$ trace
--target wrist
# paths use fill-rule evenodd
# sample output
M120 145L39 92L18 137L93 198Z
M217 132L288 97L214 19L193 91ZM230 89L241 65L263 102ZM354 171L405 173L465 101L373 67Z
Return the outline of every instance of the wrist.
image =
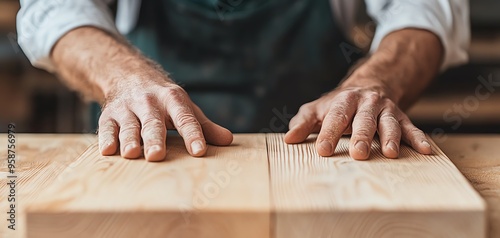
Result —
M137 50L122 39L111 35L97 28L91 27L82 27L70 31L57 42L52 51L51 56L57 72L68 85L102 103L112 95L118 93L122 90L132 89L145 86L149 83L173 83L165 72L155 63L144 56Z
M429 31L416 29L405 29L391 33L384 38L376 51L370 56L365 59L341 85L343 87L361 87L376 91L391 99L403 107L410 105L438 72L443 55L443 49L440 41L438 37Z
M388 54L384 52L377 52L366 58L366 60L358 67L351 74L339 87L343 89L354 88L360 88L375 92L382 96L390 99L397 104L403 96L404 92L403 88L397 83L401 77L408 74L408 70L403 70L402 67L398 61L396 56Z

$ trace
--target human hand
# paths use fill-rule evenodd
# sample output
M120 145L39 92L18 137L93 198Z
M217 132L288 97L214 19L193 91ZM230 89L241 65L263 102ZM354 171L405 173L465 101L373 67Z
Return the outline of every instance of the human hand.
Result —
M103 155L114 155L119 145L121 155L126 158L134 159L142 156L141 145L141 138L144 145L144 156L147 161L162 161L166 155L166 129L176 129L183 138L188 152L193 156L203 156L207 149L206 143L217 145L230 145L233 138L230 131L210 121L203 113L190 99L188 95L182 88L171 81L166 76L152 72L152 76L131 78L111 92L107 99L99 121L99 142L100 150Z
M159 161L165 159L166 153L166 129L176 129L183 138L188 152L194 156L203 156L207 149L206 143L217 145L229 145L233 138L230 131L210 121L190 99L185 91L171 80L166 72L158 65L146 57L120 36L113 35L98 28L89 26L73 29L59 39L51 54L51 59L60 78L69 86L86 96L103 104L103 110L99 120L99 145L102 155L112 155L116 153L119 146L122 157L133 159L142 156L141 141L143 145L145 159L149 161Z
M316 144L317 152L323 156L332 156L340 138L344 134L352 134L349 146L350 156L358 160L363 160L369 157L373 137L378 131L383 155L389 158L397 158L399 154L400 140L404 141L417 151L423 154L428 154L432 153L431 147L424 133L414 125L400 107L406 107L415 101L419 95L438 73L444 54L444 49L438 36L426 30L409 28L395 31L384 37L377 49L371 56L366 58L358 64L344 82L336 89L314 101L303 105L296 116L290 122L289 131L285 136L285 143L299 143L305 140L309 134L319 132Z
M322 156L332 156L338 143L343 134L352 134L349 146L349 153L352 158L363 161L369 157L371 145L375 134L378 130L383 155L389 158L397 158L399 154L400 142L402 140L409 144L417 151L423 154L430 154L432 151L429 143L423 132L414 126L405 113L401 111L394 101L389 98L384 88L366 87L343 87L333 91L317 100L303 105L296 116L290 122L290 130L285 137L285 143L301 143L312 133L319 132L316 144L317 151Z

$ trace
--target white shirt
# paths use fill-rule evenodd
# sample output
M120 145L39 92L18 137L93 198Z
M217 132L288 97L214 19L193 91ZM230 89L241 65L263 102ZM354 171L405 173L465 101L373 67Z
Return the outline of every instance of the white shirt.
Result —
M141 0L118 0L117 18L113 20L107 4L114 0L20 0L21 8L17 16L17 22L18 42L28 58L34 66L53 72L54 67L50 57L51 50L60 37L72 29L83 26L94 26L114 34L125 34L132 30L136 23L138 18ZM470 40L469 9L468 0L365 0L368 13L374 20L377 26L370 49L371 53L377 49L382 39L391 32L406 28L416 28L429 30L439 37L446 53L440 70L467 62L468 58L467 52ZM354 15L360 0L330 0L336 21L344 31L351 29L354 24ZM365 29L359 29L362 35Z

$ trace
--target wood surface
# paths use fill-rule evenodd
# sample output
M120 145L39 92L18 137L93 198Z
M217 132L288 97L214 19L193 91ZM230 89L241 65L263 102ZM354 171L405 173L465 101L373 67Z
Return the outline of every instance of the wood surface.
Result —
M23 175L20 205L34 209L29 215L30 237L78 237L86 237L84 232L99 233L104 237L121 237L126 232L141 226L141 236L148 234L154 237L167 230L172 237L209 237L212 233L237 234L246 237L293 237L300 233L304 237L330 237L334 234L347 231L345 223L356 224L345 237L381 237L423 235L426 226L446 234L438 237L447 237L471 227L471 223L463 224L465 218L479 225L468 231L480 232L484 217L475 218L483 206L453 166L439 151L426 160L409 151L400 160L373 159L366 161L353 161L348 158L345 145L340 147L337 154L330 158L318 157L311 142L299 145L283 145L281 135L267 135L268 162L264 135L237 135L232 147L210 147L208 157L203 159L188 157L179 138L169 138L169 160L161 163L147 163L142 160L125 160L116 156L106 157L98 156L95 136L75 135L19 135L23 162ZM488 202L489 237L499 237L500 212L500 161L498 144L500 137L467 136L455 137L450 136L439 144ZM206 203L194 202L196 188L200 191L213 181L206 171L216 171L235 159L243 169L225 186L219 186L219 193ZM7 233L3 222L0 228L0 237L23 237L21 232ZM4 207L5 188L1 186L0 203ZM471 196L451 196L462 189ZM128 225L110 233L106 233L123 222ZM429 189L433 194L417 194L418 189ZM410 209L422 207L423 201L429 201L429 206L422 209ZM93 144L82 156L78 156L89 144ZM177 165L179 169L169 170L167 165ZM152 189L156 192L151 194L140 193ZM0 155L6 155L5 148L0 148ZM450 229L445 226L452 223L456 225ZM429 170L440 174L428 175ZM460 232L455 237L466 237ZM415 192L407 186L417 187ZM432 162L438 169L429 167ZM57 232L48 235L40 232ZM116 199L106 199L107 194ZM182 201L180 207L174 201ZM131 199L141 202L132 204ZM2 160L1 169L6 168ZM449 208L457 209L452 213ZM437 181L428 181L437 177Z
M367 161L355 161L348 156L348 138L342 138L333 158L320 157L315 150L315 141L311 138L307 143L288 145L284 143L282 134L268 134L267 140L269 157L272 198L276 222L276 238L323 237L484 237L486 224L483 201L447 157L433 144L434 155L428 156L421 155L406 146L402 146L399 160L387 159L381 155L378 142L373 145L371 159Z
M144 160L128 160L115 156L105 157L100 155L97 145L93 145L75 162L74 169L64 171L58 183L45 191L38 201L30 206L28 216L28 237L176 237L268 237L270 228L270 211L268 165L264 134L238 135L230 147L210 147L205 158L195 158L188 155L180 137L171 137L167 139L168 148L166 161L158 163L149 163Z
M472 135L462 134L460 135L446 135L438 144L440 147L458 168L485 200L487 204L488 230L488 237L495 238L500 238L500 135L496 134L488 135Z
M37 200L42 191L53 184L57 182L57 176L64 170L70 168L71 163L75 160L92 144L97 142L95 135L61 135L39 134L16 134L16 152L17 156L16 167L17 177L18 175L16 196L18 209L17 212L17 229L14 231L7 229L7 222L4 216L0 218L0 237L24 237L24 233L26 221L23 212L27 205ZM7 193L7 159L7 139L6 134L2 134L0 144L0 185L0 204L2 216L8 205L6 197Z

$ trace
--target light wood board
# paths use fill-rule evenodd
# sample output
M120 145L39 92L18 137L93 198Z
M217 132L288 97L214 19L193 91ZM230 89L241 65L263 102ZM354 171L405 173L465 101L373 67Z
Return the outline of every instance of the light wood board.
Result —
M500 238L500 134L483 135L456 134L454 135L446 135L440 142L436 142L440 147L481 195L485 200L487 204L488 230L488 237L495 238Z
M60 175L58 180L31 204L28 216L29 237L260 237L391 237L395 236L412 237L416 236L453 237L484 237L486 220L484 203L452 163L435 147L436 155L423 157L404 146L401 158L397 160L383 159L374 145L374 157L368 161L353 161L347 154L347 138L342 139L335 155L329 158L320 157L315 153L313 140L297 145L287 145L283 143L281 134L235 135L235 143L229 147L210 147L207 158L193 158L187 155L180 138L169 138L169 159L160 163L148 163L143 160L125 160L117 156L105 157L100 156L96 144L92 146ZM230 173L228 182L218 186L210 172L232 171L239 168L233 177ZM227 167L232 161L237 163L236 167Z
M143 160L127 160L116 156L104 157L99 154L97 145L92 146L80 158L74 166L78 171L72 170L66 171L61 175L64 179L46 191L39 201L31 206L28 216L28 237L170 237L174 238L181 237L268 237L270 229L270 211L268 165L264 134L242 135L235 138L232 146L224 147L210 147L205 158L195 158L188 155L180 137L171 137L167 138L168 150L167 160L159 163L149 163Z
M16 134L16 152L17 156L16 160L17 186L16 196L17 202L17 226L15 231L7 229L7 224L6 217L1 217L0 222L0 237L24 237L24 233L26 226L25 215L23 212L27 205L36 200L43 190L57 182L57 177L63 170L68 169L71 164L92 144L97 142L95 135L85 134L71 135L67 134L63 135L43 134ZM7 177L8 173L7 164L7 146L7 134L2 134L0 144L0 176L0 207L3 215L9 205L7 201Z
M451 162L437 147L433 144L434 155L423 156L405 146L401 148L400 159L385 159L381 154L378 142L373 145L371 159L367 161L356 161L348 157L348 138L343 138L339 143L334 158L325 158L317 155L312 137L308 142L296 145L285 145L282 134L269 134L267 138L270 164L271 190L276 222L276 238L309 237L485 237L485 209L483 201Z

